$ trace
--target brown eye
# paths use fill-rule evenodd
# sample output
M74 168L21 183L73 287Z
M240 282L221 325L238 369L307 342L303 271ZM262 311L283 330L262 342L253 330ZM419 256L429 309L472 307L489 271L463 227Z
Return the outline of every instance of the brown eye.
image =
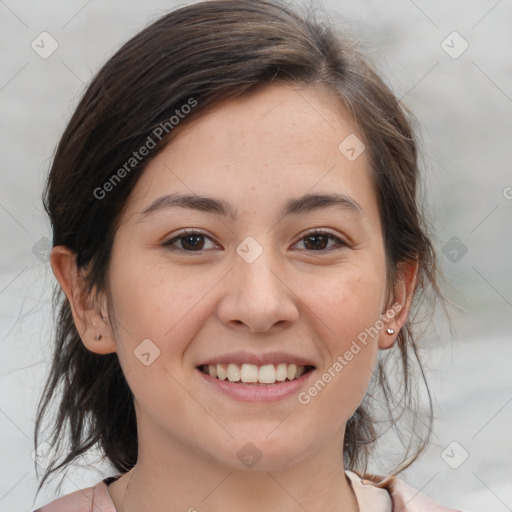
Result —
M204 235L186 235L179 238L182 244L182 248L186 250L202 250L204 246Z
M333 240L336 242L335 246L347 246L347 244L337 237L330 233L321 231L316 231L308 234L301 239L307 251L324 251L333 247L334 246L328 247L329 240Z
M209 248L204 246L207 245L207 240L212 240L204 234L199 232L192 231L190 232L183 233L163 243L162 246L172 251L193 252L200 252Z

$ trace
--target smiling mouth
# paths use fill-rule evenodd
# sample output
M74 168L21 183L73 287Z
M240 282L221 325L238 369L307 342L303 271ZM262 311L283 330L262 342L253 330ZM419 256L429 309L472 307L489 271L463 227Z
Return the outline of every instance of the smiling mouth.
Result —
M227 380L234 383L253 385L270 385L287 381L291 381L299 379L303 375L313 370L315 366L303 366L294 364L280 363L275 365L269 364L260 366L251 364L240 364L229 363L225 364L202 365L197 368L203 373L218 380Z

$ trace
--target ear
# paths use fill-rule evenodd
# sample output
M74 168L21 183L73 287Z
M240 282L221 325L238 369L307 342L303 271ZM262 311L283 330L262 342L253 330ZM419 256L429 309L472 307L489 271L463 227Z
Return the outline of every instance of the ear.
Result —
M86 294L84 278L78 270L76 263L76 255L68 248L64 246L56 246L51 250L50 261L53 272L66 296L70 304L75 325L82 340L87 349L93 352L101 354L116 352L116 347L112 329L109 322L105 298L98 299L95 293Z
M399 263L396 282L393 288L393 295L392 300L388 307L387 311L383 313L382 318L384 322L384 327L381 331L379 337L379 349L388 349L393 346L398 336L400 330L406 323L416 288L419 264L416 260ZM388 334L387 329L393 329L393 334Z

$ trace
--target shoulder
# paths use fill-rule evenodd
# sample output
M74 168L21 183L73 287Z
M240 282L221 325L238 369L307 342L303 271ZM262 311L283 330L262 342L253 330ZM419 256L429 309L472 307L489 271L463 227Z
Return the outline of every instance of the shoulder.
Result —
M427 496L423 494L403 481L395 478L391 480L388 487L393 503L394 507L405 512L462 512L457 510L440 505Z
M361 500L361 512L392 512L396 511L407 512L463 512L450 508L444 507L420 492L402 480L396 478L386 479L380 476L367 475L363 478L351 471L346 471L358 500ZM373 505L377 496L380 501L378 507ZM367 502L372 504L372 506L365 506Z
M110 479L106 479L99 482L95 485L87 488L81 489L61 497L53 501L34 511L35 512L90 512L93 510L100 510L103 512L116 512L115 508L108 492L107 484Z

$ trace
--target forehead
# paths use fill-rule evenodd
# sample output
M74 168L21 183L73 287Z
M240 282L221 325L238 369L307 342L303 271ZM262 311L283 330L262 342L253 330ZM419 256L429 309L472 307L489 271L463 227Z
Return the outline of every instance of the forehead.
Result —
M243 206L245 197L252 204L272 211L274 205L280 208L287 199L305 194L331 191L356 196L356 200L370 214L376 214L372 183L366 150L355 159L347 158L344 141L351 137L360 142L359 152L363 144L363 136L360 130L339 100L325 89L272 84L238 98L224 101L183 127L163 151L148 164L131 195L132 210L142 211L149 204L164 193L184 193L223 197Z
M285 158L297 160L317 156L321 152L337 150L339 137L360 131L358 127L340 101L334 94L323 87L309 87L287 84L272 84L259 87L237 98L226 100L216 105L178 133L173 143L193 147L196 139L223 144L223 149L229 148L229 153L217 151L231 160L241 156L248 148L260 148L262 157Z

